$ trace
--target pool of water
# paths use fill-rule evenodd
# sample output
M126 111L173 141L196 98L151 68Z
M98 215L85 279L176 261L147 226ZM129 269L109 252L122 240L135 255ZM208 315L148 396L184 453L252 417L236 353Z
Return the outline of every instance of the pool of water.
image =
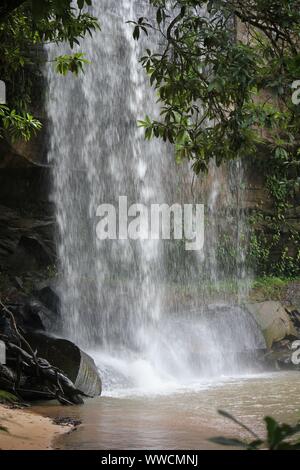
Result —
M35 407L36 411L50 417L67 416L79 419L83 422L77 430L61 438L55 443L55 447L61 449L112 450L151 449L217 449L218 446L207 441L210 437L222 435L238 437L247 435L233 423L217 414L217 410L222 408L241 420L260 435L264 435L263 416L270 415L283 422L294 423L300 419L300 374L296 372L281 372L269 374L251 375L240 377L228 377L217 381L202 383L194 383L181 388L164 390L159 393L146 393L141 389L118 389L104 390L103 396L86 402L85 405L66 408L56 404Z

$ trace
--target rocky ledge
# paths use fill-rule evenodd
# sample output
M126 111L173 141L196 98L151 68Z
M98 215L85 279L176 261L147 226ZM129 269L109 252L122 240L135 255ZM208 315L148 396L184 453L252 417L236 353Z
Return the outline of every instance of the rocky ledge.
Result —
M55 243L56 226L51 203L40 198L36 201L27 200L22 205L18 199L15 205L6 206L8 197L2 187L0 194L0 337L2 348L6 353L6 364L0 364L0 389L12 393L22 400L49 399L57 399L64 404L82 403L84 397L93 397L101 394L101 381L94 360L72 342L55 336L61 329L62 320L60 310L60 300L53 280L56 262ZM24 190L28 185L23 175L22 179Z

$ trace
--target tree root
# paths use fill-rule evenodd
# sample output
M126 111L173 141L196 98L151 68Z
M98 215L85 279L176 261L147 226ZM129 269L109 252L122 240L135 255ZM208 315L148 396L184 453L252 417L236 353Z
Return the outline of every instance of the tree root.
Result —
M21 333L15 321L14 315L4 303L0 300L0 306L4 315L8 319L18 341L18 345L5 335L0 335L6 346L9 366L4 365L0 365L0 387L6 390L16 394L22 398L51 399L57 399L62 405L83 404L82 396L87 397L87 395L77 389L71 380L60 370L52 365L46 360L37 356L28 342Z

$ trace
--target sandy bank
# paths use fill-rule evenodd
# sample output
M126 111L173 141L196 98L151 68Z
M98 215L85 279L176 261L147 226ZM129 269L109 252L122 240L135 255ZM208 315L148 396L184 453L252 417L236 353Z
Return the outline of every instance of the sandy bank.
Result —
M60 435L68 432L71 428L68 426L60 426L56 425L48 418L40 416L29 410L21 410L11 409L0 405L0 425L8 428L9 434L5 432L0 432L0 450L50 450L54 439Z

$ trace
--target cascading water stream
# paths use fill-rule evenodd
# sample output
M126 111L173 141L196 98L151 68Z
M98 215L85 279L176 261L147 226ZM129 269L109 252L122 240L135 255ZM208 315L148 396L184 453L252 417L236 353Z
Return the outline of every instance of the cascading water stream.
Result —
M238 353L244 349L253 349L261 345L261 336L253 320L239 306L209 306L207 284L214 284L221 280L216 256L221 233L229 229L218 218L220 194L224 191L234 200L229 180L220 169L212 168L207 193L211 223L207 230L204 256L195 252L184 252L184 245L171 241L98 240L96 236L96 212L98 204L109 203L118 208L119 196L127 196L128 204L177 203L205 202L199 187L194 201L191 190L192 174L185 165L177 167L172 154L172 149L156 140L146 142L136 122L147 114L154 117L158 112L155 96L139 63L147 39L137 43L133 41L131 28L125 21L141 16L147 16L148 2L139 0L94 0L93 13L100 19L102 31L85 40L84 49L90 62L83 77L60 78L50 67L47 72L49 87L47 110L52 125L50 141L49 160L53 165L53 197L56 208L58 225L58 251L61 275L59 286L62 301L63 333L87 349L95 351L106 383L112 386L137 386L155 388L162 384L191 382L203 377L236 372L239 368ZM50 46L48 52L50 57L67 52L65 48ZM240 212L236 206L234 221L229 223L237 227Z

